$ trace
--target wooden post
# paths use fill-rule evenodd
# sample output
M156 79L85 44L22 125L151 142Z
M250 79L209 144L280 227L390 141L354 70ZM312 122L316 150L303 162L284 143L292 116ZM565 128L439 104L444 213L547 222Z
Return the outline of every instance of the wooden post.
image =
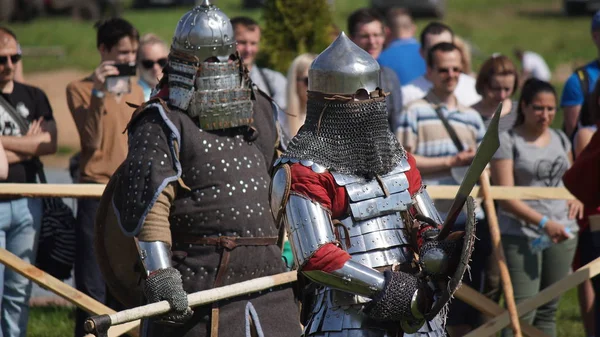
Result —
M454 295L459 299L475 308L484 314L492 318L505 313L505 309L501 307L495 302L486 297L479 292L468 286L463 284ZM540 330L526 323L521 321L520 324L522 331L526 336L533 337L550 337Z
M494 201L491 196L490 189L490 181L489 176L486 170L484 170L480 178L480 183L482 192L484 199L484 207L486 211L489 228L492 247L495 260L498 264L502 283L502 287L506 304L510 318L512 329L515 337L522 337L514 296L510 275L508 270L504 253L501 243L501 238L496 211L494 205Z
M568 290L582 283L586 280L594 277L600 273L600 257L582 267L573 273L544 289L535 296L524 301L518 304L517 308L519 315L523 315L560 296ZM465 336L467 337L493 336L509 324L509 320L508 313L506 312L485 323Z
M0 263L10 268L27 278L38 284L42 287L53 292L82 309L92 314L98 315L103 314L113 314L115 311L90 297L48 274L34 266L23 261L7 250L0 248ZM138 336L138 328L140 320L129 323L112 331L109 331L109 337L116 337L128 332L131 336Z

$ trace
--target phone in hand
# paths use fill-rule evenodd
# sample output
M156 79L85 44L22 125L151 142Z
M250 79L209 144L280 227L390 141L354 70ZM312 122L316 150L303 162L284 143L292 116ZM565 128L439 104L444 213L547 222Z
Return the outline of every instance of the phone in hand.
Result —
M118 69L119 74L110 76L111 77L122 77L126 76L130 77L136 75L136 70L137 68L135 62L131 62L133 63L124 63L114 64L113 66Z
M130 78L136 75L136 63L122 63L112 65L118 70L119 74L115 75L107 76L105 83L107 91L118 95L123 94L129 93L131 90L131 85Z

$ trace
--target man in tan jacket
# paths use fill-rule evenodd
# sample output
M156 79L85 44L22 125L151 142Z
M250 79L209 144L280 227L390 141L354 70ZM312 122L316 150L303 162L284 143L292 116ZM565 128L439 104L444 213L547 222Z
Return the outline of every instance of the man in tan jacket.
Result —
M134 64L139 43L139 32L128 22L118 17L99 23L97 27L97 46L101 59L100 64L90 76L69 84L66 91L68 104L80 137L81 151L78 181L82 183L107 183L113 173L127 156L127 136L123 133L134 110L126 103L141 104L144 100L143 91L135 79L125 72L126 64ZM77 289L101 302L106 302L105 285L94 254L93 245L93 233L95 217L99 201L95 199L79 199L78 203L76 237L75 283ZM75 337L84 336L83 324L88 315L83 310L78 310L76 320Z

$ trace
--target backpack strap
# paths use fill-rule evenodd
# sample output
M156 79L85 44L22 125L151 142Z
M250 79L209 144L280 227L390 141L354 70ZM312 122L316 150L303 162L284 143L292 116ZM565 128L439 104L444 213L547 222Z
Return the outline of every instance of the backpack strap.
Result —
M582 91L584 94L584 98L589 92L589 75L585 67L586 66L583 66L576 69L575 72L576 73L579 80Z
M588 109L590 95L589 74L584 65L576 69L575 72L579 81L583 96L583 100L580 111L578 119L578 124L582 125L590 125L591 121L589 114L589 107ZM577 130L579 125L577 125L575 129L573 135Z
M550 128L552 131L556 133L556 134L559 138L561 142L562 146L565 151L565 153L568 153L570 151L569 147L567 143L567 136L561 130L553 129L555 128Z

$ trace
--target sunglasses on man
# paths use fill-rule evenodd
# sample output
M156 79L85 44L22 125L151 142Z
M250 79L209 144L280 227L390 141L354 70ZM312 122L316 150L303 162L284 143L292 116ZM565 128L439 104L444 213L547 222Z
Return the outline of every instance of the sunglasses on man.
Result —
M146 69L151 69L153 68L155 63L159 64L160 67L163 68L167 65L167 58L161 58L155 61L153 60L143 60L140 62L142 66Z
M22 55L20 54L13 54L15 55L4 56L0 56L0 65L6 65L8 61L9 57L12 63L14 64L20 61L22 57Z
M458 67L439 67L436 69L438 73L446 75L450 74L450 70L451 71L455 73L461 73L462 71L462 69Z

